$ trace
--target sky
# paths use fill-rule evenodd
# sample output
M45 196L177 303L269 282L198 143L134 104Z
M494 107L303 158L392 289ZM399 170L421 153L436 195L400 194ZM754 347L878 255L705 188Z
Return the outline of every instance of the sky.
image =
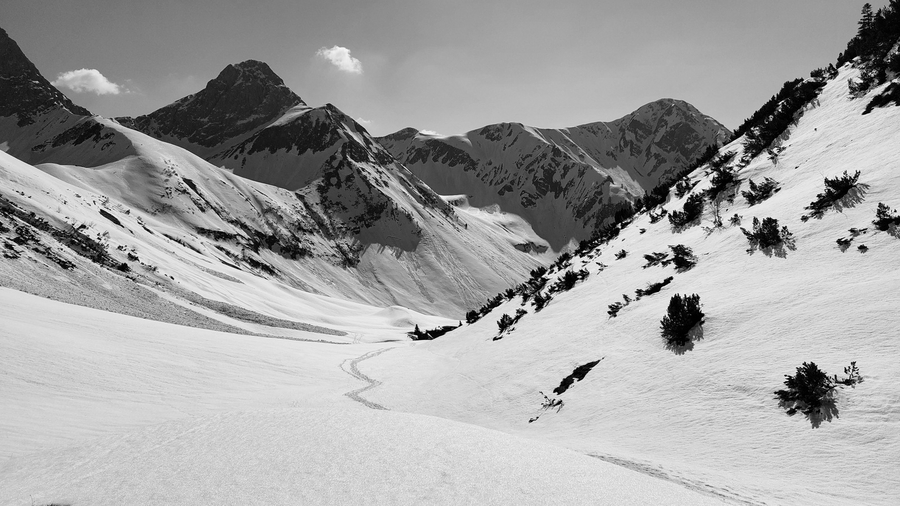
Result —
M0 26L8 32L39 70L77 103L104 117L143 115L201 89L227 65L251 58L264 61L309 105L333 104L359 121L374 135L384 135L408 126L453 135L498 122L518 122L551 129L616 119L660 97L683 99L733 130L779 89L782 83L833 62L855 32L863 2L844 0L636 0L615 2L600 0L440 0L321 1L299 0L3 0L0 4ZM876 9L888 3L875 1Z

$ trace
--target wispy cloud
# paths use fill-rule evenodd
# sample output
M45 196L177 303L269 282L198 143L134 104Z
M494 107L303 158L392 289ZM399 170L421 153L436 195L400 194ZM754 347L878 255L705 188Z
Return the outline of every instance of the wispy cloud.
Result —
M364 126L369 126L373 123L372 120L367 120L361 117L357 117L356 120L358 123Z
M117 95L128 91L124 87L110 81L96 69L83 69L69 71L58 74L57 79L50 83L59 88L66 88L78 93L86 92L90 92L100 95L106 95L108 94Z
M348 48L335 45L331 48L322 47L316 52L316 56L320 57L328 61L342 71L350 73L359 74L363 73L362 63L356 58L352 57Z
M427 130L419 130L419 133L425 135L436 136L440 136L441 134L433 130L429 130L425 129Z

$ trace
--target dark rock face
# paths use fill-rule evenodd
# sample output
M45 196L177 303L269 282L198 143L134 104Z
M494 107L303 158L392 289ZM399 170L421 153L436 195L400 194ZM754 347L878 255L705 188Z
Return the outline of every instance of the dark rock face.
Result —
M67 97L44 78L33 64L24 54L13 39L0 27L0 117L16 116L19 128L33 123L35 117L54 109L63 108L76 115L92 116L88 110L76 105Z
M285 85L282 79L263 62L249 60L235 65L229 65L214 79L210 80L202 91L179 100L150 114L133 118L116 118L121 124L159 138L172 138L188 143L208 148L218 147L231 140L277 119L289 109L305 103Z

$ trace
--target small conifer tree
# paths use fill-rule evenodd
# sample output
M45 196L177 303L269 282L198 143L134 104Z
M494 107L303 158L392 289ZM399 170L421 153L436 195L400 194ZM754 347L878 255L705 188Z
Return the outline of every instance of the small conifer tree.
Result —
M670 300L667 313L662 319L660 323L663 338L669 346L685 346L691 341L690 332L695 326L703 324L705 315L701 309L700 298L698 294L688 295L674 294Z

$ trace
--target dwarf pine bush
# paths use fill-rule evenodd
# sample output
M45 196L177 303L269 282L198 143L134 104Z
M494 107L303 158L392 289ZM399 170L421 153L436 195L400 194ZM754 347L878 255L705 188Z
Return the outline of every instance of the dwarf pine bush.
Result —
M816 199L803 209L810 211L810 213L801 217L801 221L806 221L810 218L821 218L827 210L835 205L835 203L844 197L853 189L859 186L858 180L861 172L857 170L854 175L849 175L845 170L842 176L824 179L825 189L822 193L817 194Z
M690 332L695 326L703 324L705 315L701 309L700 298L698 294L688 295L674 294L670 300L667 313L660 322L661 334L668 346L686 346L691 340Z
M704 205L703 196L698 193L694 193L689 196L683 207L682 211L673 211L667 215L671 225L676 229L683 229L700 217L703 211Z
M875 220L872 222L876 229L881 231L885 231L889 230L891 226L900 226L900 215L897 215L897 212L883 203L879 203L876 212Z
M747 238L752 248L757 248L762 250L784 244L793 245L793 236L789 231L786 226L780 228L777 219L768 217L761 221L754 216L752 232L742 227L741 229Z
M751 178L749 181L749 190L741 192L741 194L746 200L751 207L768 199L769 198L780 190L780 186L778 182L770 178L766 177L762 183L757 184Z

